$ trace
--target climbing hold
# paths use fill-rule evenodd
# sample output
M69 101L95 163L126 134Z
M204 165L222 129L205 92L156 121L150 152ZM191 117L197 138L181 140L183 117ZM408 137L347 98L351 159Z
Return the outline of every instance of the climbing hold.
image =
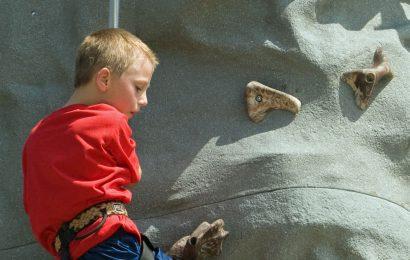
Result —
M381 47L378 47L374 54L373 63L373 67L368 69L363 69L350 71L343 74L341 78L345 82L350 85L355 93L355 98L357 106L363 110L369 106L369 102L371 98L372 93L375 86L384 76L388 77L393 78L393 74L390 66L385 55L384 55Z
M281 109L290 111L296 114L300 111L301 103L298 99L293 96L275 89L266 86L256 81L252 81L247 84L245 92L245 99L247 103L248 114L251 120L256 123L261 122L264 118L267 112L272 109Z
M183 237L179 240L173 245L168 253L170 255L175 259L188 260L198 260L216 256L220 254L222 249L222 243L229 233L229 232L223 229L224 225L224 221L221 219L219 219L210 224L207 222L203 222L193 231L191 235Z

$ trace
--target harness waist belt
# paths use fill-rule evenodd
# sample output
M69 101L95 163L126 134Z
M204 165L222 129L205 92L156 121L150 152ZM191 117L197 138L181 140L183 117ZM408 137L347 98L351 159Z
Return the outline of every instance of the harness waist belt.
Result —
M59 253L62 259L70 259L68 244L73 240L79 240L88 236L96 232L102 227L108 215L124 215L128 216L128 214L124 204L121 202L104 202L93 206L85 210L79 214L72 220L69 222L65 222L61 227L55 239L54 246L55 250ZM91 231L86 234L79 236L75 236L79 231L93 223L100 217L103 218L99 225Z

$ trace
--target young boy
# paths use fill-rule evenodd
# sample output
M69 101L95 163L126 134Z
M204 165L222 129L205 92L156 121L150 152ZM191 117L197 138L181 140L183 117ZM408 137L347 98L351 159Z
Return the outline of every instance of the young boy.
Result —
M130 185L138 182L141 177L141 170L135 150L136 145L132 137L132 133L127 121L148 104L146 91L149 87L151 78L158 61L155 55L146 44L130 33L121 29L104 29L88 35L80 46L77 54L75 76L75 91L64 107L60 108L38 122L30 133L23 150L24 206L29 217L35 237L48 252L63 259L140 259L142 239L141 235L133 221L128 217L124 205L130 203L132 194L129 190ZM158 250L154 250L155 259L172 259Z

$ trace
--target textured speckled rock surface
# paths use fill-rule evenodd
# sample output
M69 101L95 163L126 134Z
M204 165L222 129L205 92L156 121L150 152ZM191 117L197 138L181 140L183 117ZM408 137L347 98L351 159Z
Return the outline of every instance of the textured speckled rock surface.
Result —
M161 246L166 247L190 232L201 222L223 218L230 233L220 259L407 259L410 254L410 91L408 84L410 80L410 3L406 1L340 1L332 0L258 1L229 0L221 1L121 1L120 26L140 36L157 52L161 62L154 77L148 94L150 104L139 117L131 121L143 170L143 179L135 189L130 212L140 228ZM36 255L46 257L44 252L35 244L21 202L21 183L20 152L24 139L36 121L64 103L71 91L75 48L86 34L107 25L108 4L55 1L9 1L1 4L1 54L2 66L0 95L1 115L1 206L9 208L8 212L0 210L1 236L0 243L0 258L23 258ZM391 81L384 81L377 87L369 108L363 112L355 105L352 89L339 78L346 71L371 66L374 50L381 45L392 65L395 76ZM246 84L252 79L295 96L302 102L301 112L295 117L288 111L272 111L261 124L253 124L247 117L243 94Z

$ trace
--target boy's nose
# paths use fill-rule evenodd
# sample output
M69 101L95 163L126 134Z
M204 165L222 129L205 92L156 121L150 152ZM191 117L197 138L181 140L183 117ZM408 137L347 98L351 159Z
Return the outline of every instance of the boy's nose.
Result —
M147 106L148 102L146 93L144 93L138 100L138 104L140 107L144 107Z

